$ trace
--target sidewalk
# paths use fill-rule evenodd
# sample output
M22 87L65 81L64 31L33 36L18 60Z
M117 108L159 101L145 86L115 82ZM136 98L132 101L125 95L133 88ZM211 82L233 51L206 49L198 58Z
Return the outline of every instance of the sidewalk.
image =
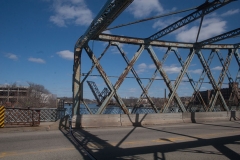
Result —
M41 131L45 131L58 130L59 128L59 126L60 120L59 120L55 122L40 122L40 125L38 126L33 126L35 127L29 126L20 126L16 125L12 126L9 125L4 127L5 128L0 128L0 133L4 133L19 132L24 132Z

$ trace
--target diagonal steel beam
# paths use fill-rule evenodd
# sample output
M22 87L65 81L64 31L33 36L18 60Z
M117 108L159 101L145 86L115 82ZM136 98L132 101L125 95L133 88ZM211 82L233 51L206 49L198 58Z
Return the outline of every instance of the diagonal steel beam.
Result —
M165 72L162 67L162 63L160 62L159 62L158 58L150 45L149 44L146 48L148 52L150 55L150 56L154 62L159 72L163 78L166 84L169 89L170 92L172 93L174 89L175 88L171 85L171 81L168 78L167 74ZM174 97L182 111L182 112L186 112L186 110L177 93L175 93Z
M217 97L218 99L219 94L221 94L221 91L220 91L222 84L224 80L224 78L228 70L228 68L230 64L233 53L234 52L236 51L234 50L229 50L228 56L227 57L225 61L220 75L219 76L218 82L217 85L219 89L220 90L215 91L215 92L214 96L213 94L210 100L210 107L208 111L212 111L212 110L214 107L216 103Z
M82 83L86 82L85 81L92 72L93 70L96 66L96 64L93 64L88 73L83 75L85 76L81 82ZM109 48L111 46L109 42L108 44L103 52L97 60L100 61L101 59Z
M208 39L200 42L198 43L196 43L196 47L201 46L203 46L211 44L216 42L221 41L225 39L230 38L235 36L240 35L240 28L235 29L233 30L222 34Z
M97 113L98 114L102 113L102 112L107 104L108 104L110 100L115 94L116 97L117 92L115 91L119 88L123 81L126 77L129 72L132 68L135 63L143 51L144 49L144 45L141 45L138 50L134 55L126 69L125 69L118 79L118 80L112 88L113 88L112 92L108 95L108 97L104 100ZM126 109L126 107L125 104L124 103L119 105L124 105L125 107L121 107L124 109ZM125 113L129 114L128 109L126 113L126 110Z
M158 110L151 98L148 96L147 91L147 89L146 91L142 83L142 82L134 68L133 66L131 70L131 71L133 74L138 83L146 97L157 114L158 112ZM129 65L129 61L122 48L120 47L118 42L112 42L112 45L115 45L117 47L124 59L127 64L128 65Z
M158 70L157 68L154 72L154 75L153 73L152 77L147 85L146 84L145 90L148 91L156 77L158 72ZM132 113L134 113L137 107L138 107L142 100L145 94L143 91L136 103L132 111ZM171 47L169 47L167 51L165 53L162 59L161 64L163 64L167 58L171 50Z
M200 50L197 52L195 53L197 54L200 61L209 79L212 86L216 93L219 89L219 88L216 83L212 75L208 65L202 54ZM219 93L220 99L222 103L224 108L225 108L226 111L230 111L229 110L223 97L221 93Z
M170 25L156 33L146 39L147 42L151 41L156 40L180 28L185 25L189 24L189 23L194 21L202 17L203 16L208 14L220 8L233 1L234 0L213 0L215 1L211 2L206 1L205 3L198 7L198 9L194 12L188 15L174 23Z
M194 101L196 100L194 99L198 96L201 97L201 95L199 91L206 75L206 73L204 69L203 70L197 83L195 84L194 88L195 92L192 96L190 100L190 103L189 104ZM215 50L212 50L209 56L207 62L207 64L209 67L213 59ZM207 108L208 107L204 108L206 112ZM204 100L202 103L206 104L205 103ZM188 104L188 106L187 109L189 106Z
M104 71L99 62L88 45L85 45L85 50L87 53L89 57L96 66L97 69L101 75L106 84L111 91L112 96L114 93L117 98L117 100L120 104L120 105L122 108L124 112L124 113L128 114L129 113L125 105L120 97L116 92L116 90L115 90L107 76L107 75ZM107 96L103 103L101 105L96 114L98 114L102 113L103 109L107 106L111 98L110 96Z
M188 68L188 66L189 66L192 59L194 57L195 51L194 49L191 49L189 54L184 64L181 65L182 67L181 71L178 76L174 84L174 87L170 96L169 97L168 101L164 108L163 112L167 112L166 111L170 104L172 100L176 93L177 89L179 85L182 80L182 79Z
M195 87L195 81L194 83L193 79L188 71L186 71L186 75L191 85L194 90L195 93L197 93L197 91ZM181 57L181 56L178 52L177 48L174 48L172 49L176 56L182 67L184 66L184 62ZM199 101L202 102L202 103L204 107L205 110L207 107L201 95L202 94L198 94L196 95Z

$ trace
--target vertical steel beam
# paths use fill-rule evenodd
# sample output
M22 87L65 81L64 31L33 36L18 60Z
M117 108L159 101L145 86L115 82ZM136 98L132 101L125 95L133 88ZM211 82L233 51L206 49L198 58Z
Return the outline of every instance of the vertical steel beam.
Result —
M83 95L82 89L83 89L80 84L81 75L80 70L81 72L80 66L81 68L81 58L80 58L82 50L78 49L76 49L74 53L74 58L73 75L73 101L72 112L72 116L75 115L79 115L80 113L80 103L83 96L82 93Z
M167 74L165 72L162 67L162 65L159 61L158 58L150 45L149 44L146 48L147 50L150 55L150 56L154 62L159 72L163 78L166 84L169 89L169 90L172 94L174 88L173 87L171 84L171 82L168 78ZM182 111L182 112L186 112L186 110L178 95L177 94L176 92L174 97ZM170 100L169 98L168 102Z
M133 66L131 69L131 71L133 74L138 83L145 95L148 100L155 111L157 114L158 112L158 110L155 105L151 98L148 96L147 91L147 89L146 91L142 83L142 82L134 68ZM129 66L129 61L122 48L120 47L118 42L113 42L112 45L115 45L118 49L123 57L128 66Z
M197 52L195 53L197 54L200 61L210 81L212 86L215 91L215 92L219 91L219 89L212 75L208 65L202 54L200 50ZM226 111L230 111L229 110L223 97L221 93L219 93L220 99L222 103L224 108L225 108Z

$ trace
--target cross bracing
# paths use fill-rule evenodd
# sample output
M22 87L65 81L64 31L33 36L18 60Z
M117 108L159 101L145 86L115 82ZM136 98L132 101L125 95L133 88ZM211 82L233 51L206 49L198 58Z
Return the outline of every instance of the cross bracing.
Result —
M101 33L108 28L117 18L134 0L108 0L84 34L80 37L75 45L74 52L73 81L73 114L79 114L80 104L83 103L91 115L93 113L84 101L84 90L85 80L94 75L93 72L97 72L109 92L104 96L98 109L94 114L102 114L112 99L115 99L117 104L125 114L132 114L124 100L124 98L120 93L120 89L130 74L140 89L140 95L133 106L133 112L145 100L155 113L167 112L172 105L177 106L181 112L189 112L194 107L194 103L198 102L202 106L201 111L209 112L214 111L216 106L220 104L221 110L229 111L230 107L228 101L225 96L221 91L222 85L228 81L229 85L232 89L229 99L231 102L234 96L239 102L239 89L234 88L234 84L240 81L240 76L239 39L240 29L236 28L215 36L199 41L201 34L202 23L204 23L204 17L213 12L235 2L232 0L219 0L205 1L189 14L155 33L145 38L108 34ZM165 41L164 36L168 35L174 31L195 21L201 19L196 37L196 41L191 43L185 42ZM103 59L108 56L105 52L111 52L111 47L117 51L126 67L123 69L120 75L112 76L105 71ZM139 73L136 68L136 64L142 56L148 56L154 65L155 70L148 79L148 83L144 83ZM150 96L150 90L157 79L161 79L164 84L164 88L168 88L168 95L160 106L154 103L153 96ZM170 54L176 58L180 67L178 74L173 81L171 77L166 70L165 66L165 62ZM182 97L179 93L179 87L185 80L189 85L193 93L190 97L188 105L182 101ZM202 69L198 79L192 78L190 69L193 59L201 65ZM221 73L217 78L211 68L212 59L214 59L214 55L217 55L219 63L221 66ZM202 85L207 81L210 85L211 94L207 103L201 92ZM82 68L81 64L83 63L82 54L87 55L91 64L85 75L82 75ZM108 43L103 52L96 51L93 46L94 42ZM133 45L136 49L129 56L123 46L124 44ZM237 73L231 74L229 67L233 60L237 67ZM225 43L221 44L221 41L233 38L237 39L237 43ZM165 48L165 54L160 56L157 48ZM112 77L116 77L116 81L112 81ZM226 54L222 57L222 52ZM236 78L231 76L236 74Z

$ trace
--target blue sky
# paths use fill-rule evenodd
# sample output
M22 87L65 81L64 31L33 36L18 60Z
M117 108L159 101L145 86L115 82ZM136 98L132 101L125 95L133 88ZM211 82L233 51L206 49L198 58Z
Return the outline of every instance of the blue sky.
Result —
M9 85L16 83L20 86L27 86L27 82L31 82L43 85L48 90L59 97L65 96L72 97L72 78L73 52L74 46L77 40L86 30L93 19L98 13L107 0L19 0L0 0L0 61L0 85ZM149 17L198 6L205 1L188 0L178 1L170 0L166 1L158 0L136 0L110 25L113 26L130 22ZM239 28L240 2L238 1L229 4L205 17L199 39L200 41L208 38L234 29ZM154 20L149 21L139 24L108 31L105 33L127 36L146 38L163 28L193 11L188 12ZM100 61L101 65L109 76L119 76L127 65L115 47L111 47L106 54ZM161 40L174 41L195 42L199 21L196 21L160 39ZM144 51L134 66L139 76L143 78L150 78L155 70L153 62L146 51ZM118 93L123 97L128 97L132 96L137 97L141 94L141 90L135 79L127 78L119 88ZM164 68L171 80L175 79L182 68L172 52L164 64ZM153 84L149 91L149 95L155 97L163 97L164 89L167 88L162 80L156 80ZM200 76L202 68L196 55L193 59L188 70L193 78L196 82ZM94 41L90 41L89 45L92 49L97 57L101 54L107 44L103 42ZM217 82L222 67L216 55L210 67ZM182 82L177 92L181 96L190 96L193 91L189 83ZM137 50L138 46L123 44L120 45L130 59ZM84 52L82 58L82 73L87 73L92 63ZM106 85L100 77L92 76L87 79L96 83L101 91ZM229 69L233 79L235 79L238 68L234 56ZM84 90L85 97L93 100L93 95L86 84ZM160 60L167 48L154 48ZM185 60L190 50L185 49L177 49ZM239 37L223 41L222 43L239 43ZM210 89L213 87L209 84L204 84L200 90ZM205 59L211 51L203 51ZM118 78L110 78L111 82L114 84ZM99 75L98 71L94 69L92 75ZM224 58L227 54L227 51L221 51ZM143 80L145 86L149 80ZM133 77L132 73L129 73L128 77ZM226 87L229 85L225 84L222 87ZM159 74L157 78L162 79ZM205 78L206 82L210 80ZM225 83L228 83L225 77ZM185 76L183 79L188 80Z

